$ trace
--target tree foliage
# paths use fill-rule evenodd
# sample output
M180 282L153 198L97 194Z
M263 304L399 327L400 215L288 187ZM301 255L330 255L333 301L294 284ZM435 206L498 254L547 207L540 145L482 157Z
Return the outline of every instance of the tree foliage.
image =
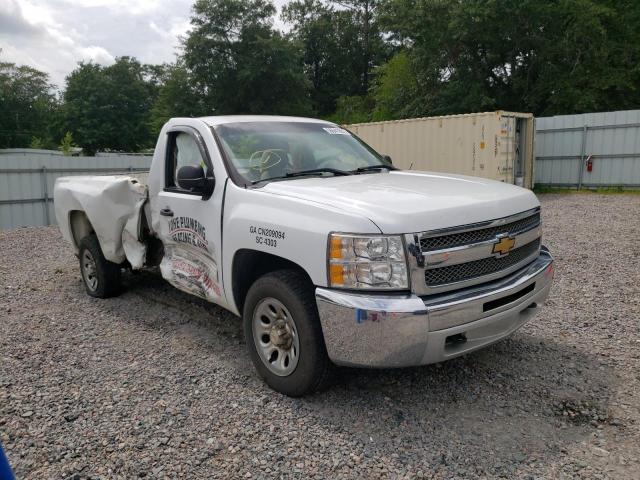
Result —
M73 149L75 145L73 139L71 132L67 131L63 137L60 142L59 149L65 155L71 155Z
M40 137L33 136L30 143L28 148L35 149L42 149L45 147L43 139Z
M282 18L292 26L291 37L300 43L303 49L304 69L313 86L311 95L315 112L325 116L331 114L336 110L339 97L368 96L372 70L386 60L388 47L384 42L378 24L376 12L377 1L367 0L358 0L323 2L319 0L296 0L289 3L283 10ZM345 99L342 104L349 103L353 101Z
M205 115L209 113L202 98L198 92L188 71L183 64L178 63L171 65L164 65L159 77L159 86L155 100L151 110L150 121L150 128L152 132L159 132L166 121L173 117L194 117L200 115Z
M420 107L415 102L420 96L415 67L410 56L407 51L403 50L397 53L385 64L378 69L376 83L373 88L375 103L375 109L372 116L374 121L415 117L420 113Z
M333 0L332 3L342 8L351 19L352 27L356 31L358 54L352 59L353 68L359 79L361 95L367 95L370 85L371 70L386 58L386 46L383 40L378 21L378 7L381 0Z
M371 121L371 113L374 106L374 102L371 96L341 96L336 101L336 111L328 119L337 123L346 124L365 123Z
M64 93L57 99L46 74L30 67L0 62L0 147L33 146L54 148L67 131L88 154L100 149L136 151L151 147L161 126L171 117L229 114L276 114L313 115L347 123L502 109L545 115L640 108L640 3L636 0L290 0L283 9L280 17L288 26L281 31L274 26L277 11L271 0L194 0L189 34L183 39L182 50L174 64L145 65L130 57L120 57L112 66L82 63L68 76Z
M638 89L638 3L630 1L583 0L542 1L538 0L387 0L383 7L383 21L392 41L406 48L415 66L420 93L414 98L421 114L440 114L502 109L531 112L540 115L626 108L639 105Z
M89 154L101 149L108 149L124 151L136 151L148 145L152 137L149 125L149 116L153 101L154 90L153 84L145 79L145 69L138 61L129 57L119 57L114 64L106 67L91 63L81 63L67 78L63 109L64 123L67 130L73 133L74 138Z
M0 62L0 148L15 147L28 147L34 137L39 137L41 146L46 145L50 139L50 126L48 122L54 115L57 106L48 75L29 66L19 66L13 63Z
M196 0L191 21L193 29L185 40L183 58L197 92L202 98L208 114L221 114L240 113L306 114L311 112L307 81L302 71L300 53L297 47L272 26L275 7L269 0Z

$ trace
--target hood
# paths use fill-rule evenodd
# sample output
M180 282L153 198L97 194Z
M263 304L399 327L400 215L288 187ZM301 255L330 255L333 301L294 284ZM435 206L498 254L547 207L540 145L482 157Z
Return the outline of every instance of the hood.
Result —
M452 227L496 219L537 207L540 203L531 191L513 185L487 179L442 173L407 171L393 171L388 173L375 173L346 176L301 178L292 180L270 182L263 187L263 191L279 195L292 197L327 205L369 218L385 233L408 233Z

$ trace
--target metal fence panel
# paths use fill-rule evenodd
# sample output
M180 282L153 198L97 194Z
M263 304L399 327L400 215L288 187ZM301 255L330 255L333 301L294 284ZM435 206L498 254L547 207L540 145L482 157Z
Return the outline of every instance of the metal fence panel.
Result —
M535 155L536 161L536 185L583 187L640 187L640 110L625 111L605 112L537 118L536 125ZM588 171L586 164L589 157L592 161L592 171Z
M94 174L123 173L130 171L145 171L149 169L152 157L147 155L129 154L99 154L95 157L77 157L65 156L56 151L25 149L0 149L0 229L14 228L22 226L39 226L55 224L55 216L53 202L53 187L57 178L63 176Z

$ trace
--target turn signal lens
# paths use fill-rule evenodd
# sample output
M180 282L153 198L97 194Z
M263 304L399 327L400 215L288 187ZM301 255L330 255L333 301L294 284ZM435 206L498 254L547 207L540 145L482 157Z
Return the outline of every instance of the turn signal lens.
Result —
M344 269L342 264L330 264L330 278L331 284L339 285L344 283Z

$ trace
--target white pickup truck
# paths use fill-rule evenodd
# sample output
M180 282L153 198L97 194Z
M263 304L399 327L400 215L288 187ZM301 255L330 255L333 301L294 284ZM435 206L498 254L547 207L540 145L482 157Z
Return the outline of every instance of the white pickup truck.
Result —
M372 367L405 367L439 362L481 348L508 336L530 318L549 293L553 276L553 259L541 242L540 205L533 192L505 183L458 175L396 170L388 157L378 154L352 134L334 124L314 119L258 116L221 116L171 119L161 130L149 174L134 175L66 177L57 180L54 193L57 221L64 237L74 246L88 295L102 298L119 293L121 270L159 266L162 276L175 287L219 305L242 317L248 350L258 372L273 389L291 396L303 395L325 384L333 365Z

